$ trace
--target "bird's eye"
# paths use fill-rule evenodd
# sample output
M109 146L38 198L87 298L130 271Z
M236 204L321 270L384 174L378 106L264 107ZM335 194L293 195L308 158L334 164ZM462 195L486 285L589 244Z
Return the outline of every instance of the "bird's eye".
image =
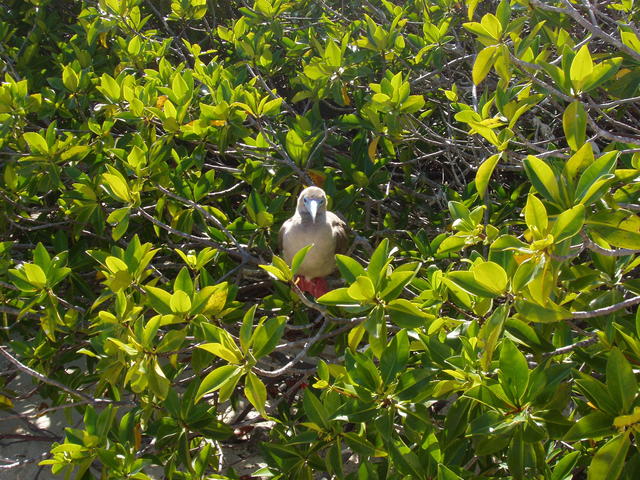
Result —
M323 204L325 200L324 199L320 199L319 202L319 204Z

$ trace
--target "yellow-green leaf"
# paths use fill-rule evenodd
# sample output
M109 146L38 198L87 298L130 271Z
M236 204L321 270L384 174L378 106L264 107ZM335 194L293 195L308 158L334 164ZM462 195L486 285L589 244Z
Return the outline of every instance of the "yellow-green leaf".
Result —
M198 348L202 349L230 363L235 364L240 364L242 361L242 357L239 351L230 349L219 343L211 342L213 343L206 343L198 346Z
M262 381L252 372L250 372L246 375L245 384L245 395L247 398L256 409L259 412L264 416L266 416L266 412L265 410L267 398L267 393L266 388Z
M477 171L475 179L475 183L476 189L480 197L483 197L486 191L489 181L494 170L501 156L500 154L495 154L485 160L480 166Z
M583 45L574 58L571 64L570 71L570 79L574 89L577 92L581 91L586 82L593 71L593 61L587 45Z
M41 289L45 287L47 281L46 276L44 272L41 267L35 264L27 263L22 265L22 269L24 272L30 284L37 288Z
M528 196L526 205L524 210L525 222L533 234L534 240L537 240L541 238L546 234L548 226L548 218L546 209L541 201L533 194L529 194Z
M170 300L170 304L171 310L175 313L187 313L191 308L191 300L187 293L181 290L178 290L173 293Z
M536 190L542 194L548 200L553 202L560 203L560 196L558 182L555 174L551 167L542 160L534 156L530 155L523 161L526 173Z
M563 117L563 128L568 144L573 151L577 151L584 144L586 137L587 114L581 101L574 101L566 108Z
M477 54L472 70L472 78L475 85L479 85L489 72L494 64L496 56L496 46L487 46Z

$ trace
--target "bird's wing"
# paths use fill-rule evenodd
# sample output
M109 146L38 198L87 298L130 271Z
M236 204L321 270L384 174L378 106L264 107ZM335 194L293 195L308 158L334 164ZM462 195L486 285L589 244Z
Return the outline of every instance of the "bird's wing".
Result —
M282 254L284 250L284 235L288 225L291 221L291 219L287 219L282 225L279 231L278 238L278 250L280 254Z
M328 219L330 223L335 236L336 242L336 247L335 252L341 254L348 252L349 243L349 239L348 235L347 226L345 222L336 215L331 212L327 212L332 214Z

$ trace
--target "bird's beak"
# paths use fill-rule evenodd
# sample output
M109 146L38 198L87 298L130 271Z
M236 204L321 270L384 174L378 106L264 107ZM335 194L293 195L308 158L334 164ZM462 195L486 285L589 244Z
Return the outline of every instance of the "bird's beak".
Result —
M314 199L310 199L312 200L309 200L308 209L311 216L313 222L315 223L317 213L319 205L319 201Z

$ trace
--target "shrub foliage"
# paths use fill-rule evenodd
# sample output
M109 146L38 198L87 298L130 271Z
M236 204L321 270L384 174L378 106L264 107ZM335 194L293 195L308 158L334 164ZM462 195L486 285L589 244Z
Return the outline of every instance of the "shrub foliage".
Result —
M640 360L640 285L635 270L640 260L640 129L640 58L639 5L633 1L503 0L316 1L126 0L7 0L0 12L0 274L1 354L14 370L30 375L49 405L75 409L84 415L82 426L67 429L42 463L72 479L148 479L151 466L161 466L169 479L241 478L225 461L222 445L250 440L260 441L264 467L253 476L288 479L334 478L339 479L636 479L640 475L638 367ZM291 268L276 256L277 228L293 211L297 194L307 184L322 185L353 231L354 249L337 259L341 284L315 302L293 285ZM12 408L11 376L0 380L0 404Z

